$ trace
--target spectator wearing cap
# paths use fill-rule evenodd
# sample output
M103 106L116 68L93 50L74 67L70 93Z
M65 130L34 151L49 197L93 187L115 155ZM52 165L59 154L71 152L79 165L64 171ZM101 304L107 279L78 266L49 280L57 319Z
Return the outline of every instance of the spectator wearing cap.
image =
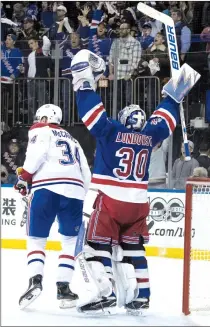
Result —
M150 36L155 37L158 32L162 32L161 31L163 27L162 23L160 21L153 19L149 17L146 17L146 19L145 23L150 24L152 29L151 30ZM139 27L140 31L142 31L142 27L139 21Z
M142 35L139 39L139 40L141 44L142 49L145 50L150 47L153 43L154 41L154 37L151 36L152 28L151 24L149 23L144 23L143 27L142 28Z
M131 29L129 23L124 23L120 25L120 38L113 41L110 51L109 60L109 79L112 80L114 79L114 71L115 67L114 67L116 55L118 59L117 71L118 89L117 97L118 109L122 108L131 103L131 89L132 91L131 77L138 66L138 64L141 59L141 46L140 42L131 36L130 33Z
M56 3L54 3L53 10L55 15L54 16L54 22L49 31L49 39L52 40L56 40L56 34L59 27L59 22L64 21L64 32L66 35L72 33L73 31L73 30L70 25L68 19L68 17L66 17L67 11L66 7L63 5L59 5L58 7Z
M16 35L12 34L8 34L5 43L2 42L1 49L1 82L4 83L12 83L12 81L20 75L20 68L23 64L23 55L19 48L15 48L15 43L17 39Z
M28 41L31 37L32 38L38 39L38 33L35 28L35 22L33 18L29 16L26 16L23 21L23 29L21 29L21 32L18 37L18 45L22 50L24 54L24 57L27 57L29 53Z
M185 156L184 145L182 142L181 150L181 154L180 158L176 159L173 165L172 176L172 178L173 188L178 189L185 189L186 182L187 178L188 178L193 175L193 172L196 167L200 167L198 161L194 158L192 156L194 148L194 144L192 141L188 141L189 148L191 155L191 160L189 161L185 161Z
M171 16L174 22L177 39L178 51L179 49L181 63L183 63L186 59L186 55L190 48L191 44L191 31L182 20L182 15L181 11L175 8L172 8L171 11Z
M210 147L207 143L203 142L200 145L199 149L199 153L200 153L198 157L196 158L199 163L200 168L201 167L205 167L203 168L208 169L210 166L210 157L209 159L210 151Z
M48 91L48 83L47 78L50 77L52 70L52 60L49 55L50 41L45 35L43 38L43 45L41 49L39 46L38 40L34 38L30 38L28 41L29 48L32 50L28 57L28 71L26 71L27 76L29 79L27 84L28 98L28 123L32 123L35 112L38 108L44 104L49 102Z

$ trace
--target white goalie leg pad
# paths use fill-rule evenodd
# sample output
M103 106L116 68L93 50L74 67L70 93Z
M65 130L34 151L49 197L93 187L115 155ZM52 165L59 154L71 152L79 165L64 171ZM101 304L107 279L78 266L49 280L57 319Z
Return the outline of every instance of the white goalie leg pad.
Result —
M133 265L129 263L120 262L118 262L122 260L123 256L123 251L121 247L122 246L118 246L114 248L113 255L112 268L113 266L113 274L117 296L117 303L119 307L121 307L137 298L138 294L138 286L136 278L135 270Z
M97 261L88 261L85 259L97 256L95 255L102 256L112 256L106 251L96 251L89 246L85 244L84 249L85 253L81 253L81 255L76 258L75 267L75 271L72 279L71 290L78 295L79 299L77 303L77 307L83 306L92 302L97 302L103 299L101 297L107 297L111 295L112 291L112 285L109 274L106 271L104 266L101 262Z

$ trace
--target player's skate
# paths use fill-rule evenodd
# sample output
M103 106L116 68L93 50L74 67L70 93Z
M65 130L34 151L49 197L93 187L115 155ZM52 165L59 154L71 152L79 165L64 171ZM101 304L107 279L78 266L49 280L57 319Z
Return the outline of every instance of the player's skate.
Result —
M20 297L19 302L20 309L24 309L25 308L29 305L40 295L43 288L42 287L42 275L38 274L33 277L32 276L29 280L29 286L26 292Z
M133 315L144 315L146 314L146 310L149 309L149 299L147 298L140 298L138 299L137 299L128 304L125 305L126 310L128 314Z
M75 307L76 305L76 301L78 300L78 296L72 292L71 291L69 287L69 283L67 282L58 282L56 283L57 287L57 298L59 301L59 307L62 309Z
M81 312L92 315L97 314L110 314L112 309L116 307L116 298L115 296L111 296L109 297L105 297L101 300L97 302L93 302L85 305L79 308L78 309L79 312Z

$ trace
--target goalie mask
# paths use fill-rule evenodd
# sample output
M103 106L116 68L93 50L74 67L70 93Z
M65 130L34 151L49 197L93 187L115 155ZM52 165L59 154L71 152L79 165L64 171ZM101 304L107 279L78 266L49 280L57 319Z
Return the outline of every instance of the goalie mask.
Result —
M144 111L137 105L132 104L128 106L127 106L119 112L118 116L118 120L126 127L129 129L131 129L137 131L141 131L143 128L145 124L146 120L146 115Z

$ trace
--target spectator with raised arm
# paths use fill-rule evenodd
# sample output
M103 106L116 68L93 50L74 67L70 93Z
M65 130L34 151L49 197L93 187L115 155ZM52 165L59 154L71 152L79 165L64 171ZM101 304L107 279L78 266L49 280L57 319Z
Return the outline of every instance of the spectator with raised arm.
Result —
M49 31L49 39L51 40L55 40L56 38L56 34L58 30L60 21L64 21L64 32L67 36L67 34L71 34L73 31L69 23L68 17L66 16L67 12L67 10L65 6L63 5L57 5L56 1L53 6L54 18L54 22Z
M66 35L63 30L64 26L64 20L59 23L59 27L55 38L59 41L59 46L61 50L62 48L63 53L63 57L60 61L61 75L62 78L66 78L62 82L63 109L63 124L69 124L71 117L71 111L73 100L73 95L71 82L72 78L71 69L71 62L74 56L81 48L81 43L79 34L73 31L70 35Z

